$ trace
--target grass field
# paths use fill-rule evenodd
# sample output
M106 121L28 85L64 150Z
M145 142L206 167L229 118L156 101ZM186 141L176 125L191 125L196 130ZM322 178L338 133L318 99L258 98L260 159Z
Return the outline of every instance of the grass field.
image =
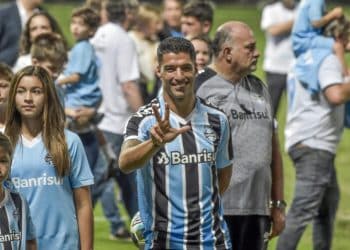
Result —
M350 174L349 168L350 166L350 159L349 155L350 149L350 135L349 131L345 131L340 145L338 151L338 155L336 161L339 183L341 190L341 200L335 225L335 232L332 250L345 250L350 249ZM264 36L259 27L260 15L261 10L255 6L227 5L224 6L218 5L215 14L214 30L222 23L228 20L240 20L245 22L253 28L258 42L258 47L261 53L261 58L259 64L259 70L255 73L260 77L264 78L261 68L264 44ZM97 206L95 210L95 249L100 250L119 249L117 250L131 249L135 249L131 242L113 241L108 239L109 231L109 226L101 211L100 206ZM69 4L59 5L48 5L47 8L59 21L69 41L73 42L68 32L70 11L74 7ZM293 168L290 160L287 154L283 151L283 155L285 178L285 190L286 200L290 203L292 197L295 177ZM279 128L281 147L283 149L284 136L283 132L285 120L285 98L284 98L278 114ZM312 246L311 242L312 234L309 226L299 245L299 250L311 250ZM269 249L274 249L275 243L274 239L270 244ZM346 13L350 14L350 4L346 9Z

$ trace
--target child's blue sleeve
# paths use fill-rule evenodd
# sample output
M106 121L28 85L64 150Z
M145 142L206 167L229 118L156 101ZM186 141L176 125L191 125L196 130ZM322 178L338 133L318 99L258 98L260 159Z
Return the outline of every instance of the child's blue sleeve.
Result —
M323 16L325 12L325 4L324 0L314 0L310 1L310 6L309 11L308 13L310 22L316 21L321 19Z
M152 116L144 117L138 112L131 116L126 125L124 133L125 140L130 139L135 139L140 141L143 142L149 139L150 137L150 131L152 127L156 122L155 117Z
M77 43L72 49L69 55L69 59L66 70L65 74L69 74L68 75L76 73L83 75L87 73L90 68L91 64L94 63L95 57L94 49L90 43L86 41L82 41L82 42Z

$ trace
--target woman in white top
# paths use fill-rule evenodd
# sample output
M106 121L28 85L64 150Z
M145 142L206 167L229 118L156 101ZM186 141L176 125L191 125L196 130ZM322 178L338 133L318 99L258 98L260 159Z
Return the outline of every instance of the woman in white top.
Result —
M45 33L49 33L53 32L59 34L62 38L67 48L67 43L59 26L57 22L48 12L44 11L38 11L33 14L28 20L23 31L21 36L20 47L20 55L13 67L13 72L15 73L21 69L26 66L32 65L30 53L30 49L33 42L38 35Z

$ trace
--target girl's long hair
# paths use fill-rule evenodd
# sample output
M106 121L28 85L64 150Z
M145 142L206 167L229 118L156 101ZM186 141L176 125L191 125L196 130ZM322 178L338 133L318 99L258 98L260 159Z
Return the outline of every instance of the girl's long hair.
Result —
M15 74L14 78L13 78L9 92L8 103L6 115L7 119L5 127L5 133L10 139L12 145L16 146L20 138L21 130L21 115L16 108L16 95L18 84L24 76L33 76L38 78L43 85L44 95L44 105L42 114L40 118L42 126L41 130L42 134L43 142L48 152L52 158L58 176L63 177L69 173L70 161L64 130L65 120L65 114L60 102L52 79L44 68L37 66L27 66Z

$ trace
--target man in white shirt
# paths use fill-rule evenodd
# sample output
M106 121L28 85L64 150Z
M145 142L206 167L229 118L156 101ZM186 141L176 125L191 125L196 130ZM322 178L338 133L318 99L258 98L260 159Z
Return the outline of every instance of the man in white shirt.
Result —
M296 7L295 0L282 0L265 6L262 13L261 24L261 28L265 33L266 39L266 43L263 66L266 76L269 92L271 96L273 108L274 116L276 115L278 108L281 96L286 87L287 74L293 62L294 58L290 36L294 18L296 11Z
M341 63L335 54L329 54L322 62L319 68L317 77L320 89L319 93L311 94L296 77L293 70L288 76L287 90L288 94L288 109L285 133L285 145L295 167L296 177L294 197L287 215L286 226L278 241L277 250L289 250L296 249L306 227L309 223L313 222L313 249L327 250L331 248L335 217L339 201L339 188L336 175L335 161L336 151L342 132L344 124L344 103L350 100L350 81L343 79ZM335 39L342 42L345 47L349 40L348 22L338 34Z
M107 140L112 146L118 158L123 139L123 135L125 124L133 112L137 111L143 103L140 91L137 83L140 73L139 73L137 53L135 45L122 25L124 23L126 14L125 6L123 2L103 1L101 8L101 18L102 24L97 31L91 42L101 63L99 74L100 76L99 85L102 92L103 100L99 112L103 113L104 117L98 126L103 132ZM131 219L137 211L136 184L135 173L125 174L116 169L115 176L120 187L124 204ZM113 185L110 180L110 184L105 189L105 194L101 195L101 200L105 209L105 213L114 215L112 221L111 236L125 235L121 228L125 227L124 223L116 217L115 210L119 210L115 205ZM104 206L106 203L110 204Z

